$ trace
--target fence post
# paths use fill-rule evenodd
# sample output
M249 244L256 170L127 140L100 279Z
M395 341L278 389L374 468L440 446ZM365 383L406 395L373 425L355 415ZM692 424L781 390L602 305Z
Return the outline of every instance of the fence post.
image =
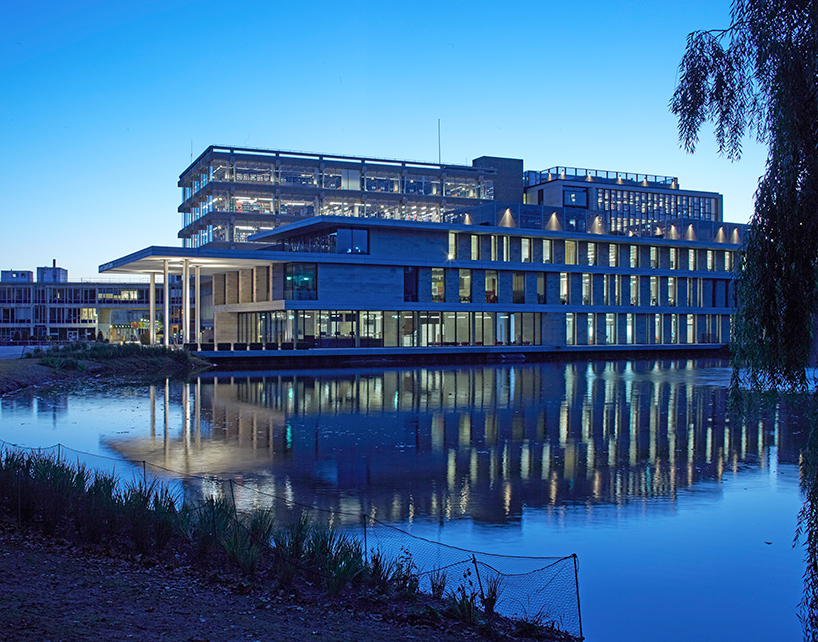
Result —
M364 559L365 563L368 563L367 535L367 526L366 524L367 516L364 512L361 515L361 521L363 529L363 547Z
M59 462L61 459L61 445L58 441L57 446L57 461Z
M578 572L578 559L576 553L572 554L575 574L575 583L577 603L577 609L579 625L580 639L584 639L582 631L582 622L581 618L580 597L579 593Z
M482 602L485 606L485 595L483 589L478 566L474 553L472 556L472 560L478 582Z
M142 461L143 467L143 482L146 486L147 485L146 476L146 461L144 460Z

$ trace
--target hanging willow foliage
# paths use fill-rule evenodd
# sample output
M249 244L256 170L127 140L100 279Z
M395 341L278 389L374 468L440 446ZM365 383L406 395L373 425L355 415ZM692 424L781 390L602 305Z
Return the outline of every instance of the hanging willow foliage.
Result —
M690 33L679 71L679 81L671 102L671 111L678 117L680 140L687 151L694 152L702 124L712 121L720 152L734 160L741 157L743 139L747 133L768 146L768 159L755 196L755 207L736 268L737 298L734 320L733 383L736 388L802 390L808 384L805 370L810 361L818 302L818 76L818 2L802 0L734 0L729 29Z

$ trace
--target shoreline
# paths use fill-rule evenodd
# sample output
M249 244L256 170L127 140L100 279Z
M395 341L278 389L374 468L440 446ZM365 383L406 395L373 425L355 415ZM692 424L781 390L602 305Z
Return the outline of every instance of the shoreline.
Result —
M209 369L212 364L202 359L193 357L187 368L168 356L152 356L145 358L138 356L119 356L104 360L66 358L67 364L62 366L60 357L55 354L9 359L0 359L0 397L29 388L55 385L74 382L89 378L127 376L133 378L146 378L183 377L193 373ZM41 360L51 361L51 365L42 364Z

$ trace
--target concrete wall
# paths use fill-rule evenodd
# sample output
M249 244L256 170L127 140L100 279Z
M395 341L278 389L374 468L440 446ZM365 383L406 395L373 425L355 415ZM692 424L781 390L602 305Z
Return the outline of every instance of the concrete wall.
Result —
M330 308L345 309L351 306L372 306L376 308L391 309L404 303L403 290L404 271L402 267L388 266L350 266L338 264L324 264L318 266L318 305ZM419 300L424 301L431 301L431 268L421 268L419 272ZM449 270L446 286L447 300L451 291L456 301L458 294L458 270Z
M412 260L425 261L433 261L442 265L448 258L448 231L432 232L420 234L404 230L379 229L375 232L370 232L370 257L375 258L379 257L393 259L398 256L411 257Z

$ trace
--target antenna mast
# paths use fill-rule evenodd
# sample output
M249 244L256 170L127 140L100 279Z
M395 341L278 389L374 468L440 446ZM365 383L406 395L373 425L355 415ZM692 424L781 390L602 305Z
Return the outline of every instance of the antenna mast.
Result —
M441 155L441 121L442 120L438 119L438 150L439 164L442 164Z

